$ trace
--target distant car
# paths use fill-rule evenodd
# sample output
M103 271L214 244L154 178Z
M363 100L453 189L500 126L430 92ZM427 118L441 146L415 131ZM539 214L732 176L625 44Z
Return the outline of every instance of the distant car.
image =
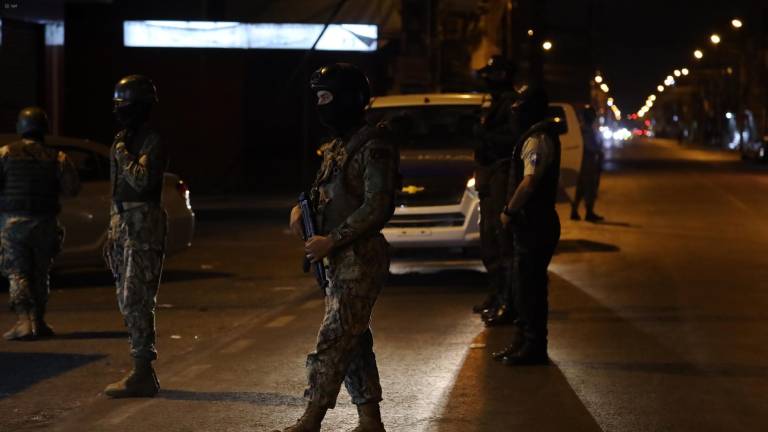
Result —
M404 115L412 119L411 132L401 145L401 172L403 176L403 188L398 194L395 213L382 233L394 248L472 248L479 245L479 223L480 219L479 198L474 186L473 126L477 121L483 106L490 103L490 95L467 93L463 94L418 94L377 97L372 100L368 113L369 119L374 122ZM583 152L583 141L576 111L572 105L554 102L550 107L551 117L562 123L561 189L572 196L576 184Z
M745 110L740 117L740 126L737 122L736 116L730 113L726 115L727 120L728 134L732 147L737 146L741 154L742 159L747 160L768 161L768 136L760 136L754 115L750 110Z
M62 199L62 210L59 217L66 230L66 234L63 251L56 259L56 268L63 268L97 266L103 266L102 248L105 241L109 218L110 196L109 147L88 140L51 136L46 138L46 144L65 152L77 168L83 188L77 197ZM186 184L175 174L166 174L162 198L163 205L168 214L168 255L177 253L191 246L195 223L195 216L190 203L189 191ZM7 144L19 138L15 135L2 134L0 138L0 146Z

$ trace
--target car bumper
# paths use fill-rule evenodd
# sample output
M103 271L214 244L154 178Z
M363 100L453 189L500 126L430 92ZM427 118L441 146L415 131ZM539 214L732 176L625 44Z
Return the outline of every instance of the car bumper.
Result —
M418 207L397 207L392 219L382 232L392 247L397 248L465 248L478 246L480 242L479 223L480 219L479 200L476 193L467 190L464 195L460 204L450 205Z

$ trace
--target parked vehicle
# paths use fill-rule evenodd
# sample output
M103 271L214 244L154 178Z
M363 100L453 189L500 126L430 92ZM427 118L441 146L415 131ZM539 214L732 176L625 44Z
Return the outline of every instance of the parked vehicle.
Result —
M472 133L483 106L490 103L490 95L467 93L463 94L418 94L377 97L373 99L368 114L371 121L385 120L406 114L412 121L410 132L401 144L401 170L404 185L398 195L395 213L383 233L394 248L471 248L479 245L479 223L480 219L479 198L474 186L474 167L473 150L476 139ZM562 137L561 187L566 194L573 194L581 164L583 149L583 142L576 110L571 104L552 103L551 116L563 124Z
M77 167L82 185L81 193L74 198L62 198L62 210L59 217L66 230L66 235L63 250L54 264L59 268L65 268L103 265L102 250L109 222L109 211L111 194L109 172L109 147L89 140L51 136L46 138L46 143L66 153ZM162 202L168 214L168 231L167 252L170 256L191 246L195 223L195 216L190 203L190 193L188 187L177 175L167 173L165 179ZM0 146L18 139L17 135L3 134L0 138Z
M734 115L727 116L729 135L739 150L743 159L747 160L768 161L768 136L760 136L754 115L751 111L745 110L737 121Z

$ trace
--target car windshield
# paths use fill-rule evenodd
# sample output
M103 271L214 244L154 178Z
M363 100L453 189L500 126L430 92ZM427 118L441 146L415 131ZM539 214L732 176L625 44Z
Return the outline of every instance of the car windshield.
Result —
M384 121L388 121L396 131L403 134L404 138L401 142L401 149L406 150L472 150L474 143L473 127L478 121L481 106L471 105L433 105L426 106L375 108L368 110L368 120L374 124Z

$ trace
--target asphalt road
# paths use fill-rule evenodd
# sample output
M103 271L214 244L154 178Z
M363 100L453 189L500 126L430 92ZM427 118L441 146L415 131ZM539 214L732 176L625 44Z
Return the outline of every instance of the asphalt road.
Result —
M511 368L497 364L487 357L509 339L509 329L485 330L469 308L483 296L484 277L474 261L445 261L451 270L434 272L436 262L400 261L392 267L396 274L425 269L424 274L393 275L377 307L373 323L385 397L382 410L389 431L768 431L768 172L725 153L681 148L671 142L657 140L634 143L610 150L598 210L607 216L606 224L572 223L562 207L563 233L560 249L551 267L551 366ZM24 343L0 342L0 431L33 430L70 431L267 431L293 422L303 410L304 356L311 349L322 314L322 299L313 282L297 268L302 247L285 232L283 214L254 207L245 213L209 212L201 221L193 248L169 261L160 294L158 371L163 389L155 399L114 401L104 398L100 390L130 368L126 340L108 276L101 270L66 272L55 277L50 317L60 336L53 340ZM340 431L354 426L355 411L343 389L338 407L329 416L323 431ZM1 327L12 325L11 314L0 315Z

